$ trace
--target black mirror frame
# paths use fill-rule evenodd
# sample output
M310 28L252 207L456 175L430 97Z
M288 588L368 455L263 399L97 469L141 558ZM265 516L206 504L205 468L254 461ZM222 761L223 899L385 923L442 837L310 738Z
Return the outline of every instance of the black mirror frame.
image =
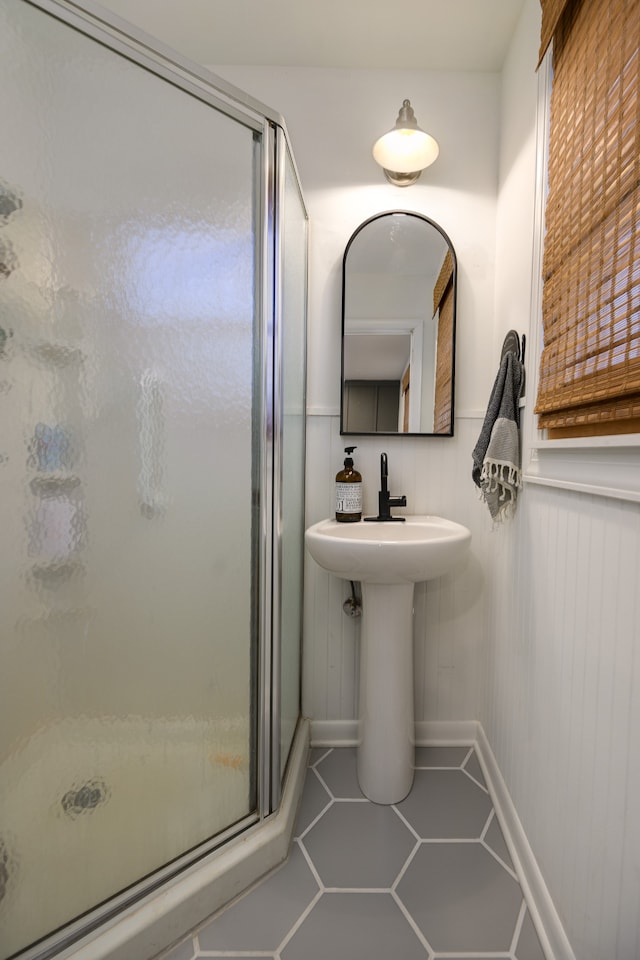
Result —
M340 424L340 436L415 437L424 437L445 438L454 436L455 404L456 331L457 323L457 259L454 247L448 235L439 224L427 216L414 211L402 210L389 210L371 216L359 225L352 234L345 248L342 261L342 310L341 333ZM434 228L440 233L447 245L451 255L453 266L452 282L453 286L452 354L451 375L451 418L450 431L446 433L398 432L380 431L360 432L344 430L344 355L346 290L346 266L349 249L360 232L367 226L378 219L399 214L416 218L423 221Z

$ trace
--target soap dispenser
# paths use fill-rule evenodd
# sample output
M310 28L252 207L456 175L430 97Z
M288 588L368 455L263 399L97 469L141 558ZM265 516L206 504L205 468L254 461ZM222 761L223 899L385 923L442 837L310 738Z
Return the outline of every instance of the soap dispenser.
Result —
M362 478L360 473L354 469L352 454L356 447L352 446L345 448L346 457L344 461L344 468L336 474L335 500L336 508L335 518L339 522L356 522L361 520L362 512Z

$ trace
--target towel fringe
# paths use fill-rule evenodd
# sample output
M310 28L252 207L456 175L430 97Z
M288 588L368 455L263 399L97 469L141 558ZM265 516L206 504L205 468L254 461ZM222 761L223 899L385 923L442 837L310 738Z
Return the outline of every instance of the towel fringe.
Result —
M515 516L517 491L522 485L521 470L513 463L500 461L490 458L486 458L483 464L479 493L480 499L486 499L488 494L498 493L499 507L494 517L494 525Z
M499 489L505 488L504 492L500 499L504 499L508 488L512 497L516 496L514 491L522 487L522 478L521 469L514 464L509 462L504 462L489 458L484 459L480 480L485 484L488 492L494 492Z

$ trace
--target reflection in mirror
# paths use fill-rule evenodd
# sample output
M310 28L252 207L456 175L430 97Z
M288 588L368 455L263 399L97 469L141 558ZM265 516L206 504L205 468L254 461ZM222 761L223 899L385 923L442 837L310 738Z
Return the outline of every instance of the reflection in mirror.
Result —
M341 434L409 434L453 436L453 421L456 295L456 256L448 237L435 222L415 212L397 211L376 215L359 226L348 242L343 261L342 378Z

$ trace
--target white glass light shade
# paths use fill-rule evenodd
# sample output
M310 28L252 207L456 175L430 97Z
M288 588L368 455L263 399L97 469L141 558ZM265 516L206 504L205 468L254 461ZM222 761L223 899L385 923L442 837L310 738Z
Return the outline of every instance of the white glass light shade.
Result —
M436 140L419 127L409 100L404 100L393 129L376 141L373 148L374 159L383 167L385 175L390 182L398 186L406 186L416 182L422 170L434 162L440 151Z
M385 169L402 173L408 173L420 171L434 162L439 152L439 146L433 137L421 130L394 128L374 143L373 152L374 159Z

